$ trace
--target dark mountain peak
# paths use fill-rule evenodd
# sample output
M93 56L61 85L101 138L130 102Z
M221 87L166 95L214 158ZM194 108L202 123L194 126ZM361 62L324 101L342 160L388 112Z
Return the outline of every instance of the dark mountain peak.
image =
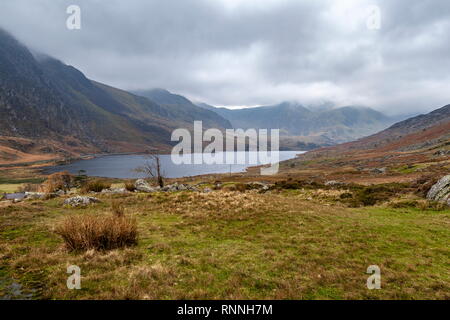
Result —
M450 120L450 104L433 111L427 114L423 114L399 122L391 126L389 129L398 129L408 131L424 129L430 126L440 123L446 122Z
M137 95L145 97L152 100L157 103L162 104L169 105L173 105L192 104L192 102L183 96L176 94L174 94L169 91L165 89L159 88L155 88L147 90L140 90L132 92Z

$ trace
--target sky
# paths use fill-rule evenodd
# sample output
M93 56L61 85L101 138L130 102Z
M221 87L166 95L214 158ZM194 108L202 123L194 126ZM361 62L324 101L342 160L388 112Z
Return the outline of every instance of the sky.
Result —
M218 106L239 107L277 104L284 101L296 101L306 105L316 105L331 102L338 106L349 105L364 105L392 115L427 112L450 103L450 0L423 0L419 1L395 0L201 0L0 0L0 26L10 32L29 47L52 56L79 69L89 78L126 90L162 88L184 95L192 100ZM68 5L78 5L81 10L81 29L71 30L66 27Z

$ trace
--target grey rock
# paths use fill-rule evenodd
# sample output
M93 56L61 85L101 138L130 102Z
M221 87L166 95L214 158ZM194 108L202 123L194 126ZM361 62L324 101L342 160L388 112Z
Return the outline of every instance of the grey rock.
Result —
M325 182L325 186L341 186L346 184L343 182L332 180L331 181L327 181Z
M447 175L440 179L436 184L432 186L427 195L427 199L434 201L442 202L446 202L450 207L450 175Z
M135 187L137 191L150 193L160 191L160 188L158 187L153 187L143 179L137 179L135 183Z
M43 199L45 198L46 194L42 192L25 192L25 198L32 200L36 200Z
M373 173L378 174L382 174L386 173L387 169L385 168L376 168L370 171Z
M90 205L88 204L96 203L100 202L100 200L94 197L84 196L78 196L70 198L69 198L64 201L64 204L67 205L74 207L85 206Z
M440 150L438 151L437 151L433 154L436 156L445 156L450 155L450 150Z
M130 192L124 188L112 188L110 189L105 189L100 193L109 194L125 194Z

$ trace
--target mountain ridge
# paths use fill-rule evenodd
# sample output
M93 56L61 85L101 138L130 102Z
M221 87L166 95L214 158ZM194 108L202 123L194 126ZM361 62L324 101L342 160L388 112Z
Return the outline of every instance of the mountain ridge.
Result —
M351 141L374 133L384 129L395 122L394 118L389 117L376 110L367 107L357 106L329 107L329 106L317 109L307 107L297 102L282 102L280 104L241 109L236 109L216 108L203 102L196 105L215 112L231 122L233 127L246 129L250 128L263 129L280 129L280 134L286 138L283 139L296 139L302 141L312 140L323 145L331 145Z
M180 127L191 129L194 124L182 115L187 112L174 106L163 106L149 99L89 79L79 70L47 55L33 53L26 47L5 31L0 29L0 135L10 141L15 137L18 143L33 140L33 144L25 143L24 147L29 146L28 150L20 151L45 154L44 159L49 154L71 156L87 153L116 152L133 152L144 151L150 148L165 150L170 150L172 143L170 137L173 130ZM211 127L222 128L228 122L220 116L193 105L188 110L198 120L203 120L205 128ZM14 155L10 147L4 147L0 157L13 161Z

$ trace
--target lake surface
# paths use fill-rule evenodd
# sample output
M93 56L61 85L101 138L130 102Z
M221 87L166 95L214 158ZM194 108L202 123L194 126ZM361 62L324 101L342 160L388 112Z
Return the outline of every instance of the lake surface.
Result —
M115 178L142 178L144 175L134 172L134 169L145 164L148 159L145 155L109 155L87 160L79 160L67 165L58 166L47 168L44 172L48 174L61 171L68 171L73 174L78 174L80 170L84 170L88 176L93 176ZM248 167L271 163L261 159L262 152L224 152L217 155L220 156L245 156L245 164L235 164L231 165L227 164L176 164L172 162L171 155L160 155L162 169L166 177L171 178L176 178L200 175L220 173L230 173L244 172ZM303 151L279 151L279 161L282 161L294 158L299 154L305 153ZM250 156L257 156L258 160L257 163L249 161Z

